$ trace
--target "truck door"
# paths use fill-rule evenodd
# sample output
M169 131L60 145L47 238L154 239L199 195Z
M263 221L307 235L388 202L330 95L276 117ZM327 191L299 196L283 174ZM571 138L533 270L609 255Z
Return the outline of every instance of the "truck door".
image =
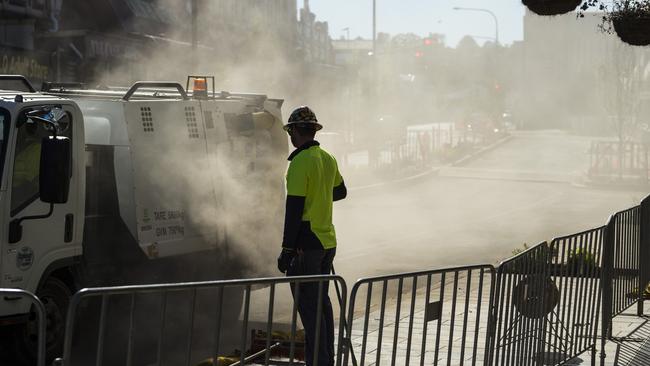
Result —
M19 113L16 119L14 137L9 150L14 152L8 162L9 184L8 199L4 206L5 214L10 217L6 222L33 216L43 216L37 219L26 219L21 222L22 234L16 242L11 243L6 234L2 239L3 247L2 270L2 287L18 287L35 292L46 269L52 264L65 258L69 259L79 254L79 248L75 247L76 216L83 216L83 213L77 215L79 176L79 170L74 168L79 157L73 141L73 171L68 202L54 205L51 216L46 216L51 206L39 200L39 178L41 139L51 134L42 123L37 123L26 116L26 112L35 108L28 108ZM73 120L73 111L63 107L69 116L62 125L59 134L74 139L72 131L74 125L77 121ZM10 230L6 227L6 233Z

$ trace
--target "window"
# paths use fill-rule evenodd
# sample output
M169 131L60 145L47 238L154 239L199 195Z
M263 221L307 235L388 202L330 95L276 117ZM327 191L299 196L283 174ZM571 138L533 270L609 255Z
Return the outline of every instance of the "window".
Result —
M9 113L6 109L0 108L0 168L0 172L2 172L4 171L4 164L5 160L8 135L11 118ZM3 175L0 173L0 178Z
M13 216L25 208L39 197L39 182L40 162L41 140L46 137L52 134L48 129L48 125L42 122L38 122L27 116L31 109L20 113L16 121L17 132L12 181L11 204L11 216ZM60 122L60 128L59 135L71 137L70 129L71 119L68 113Z

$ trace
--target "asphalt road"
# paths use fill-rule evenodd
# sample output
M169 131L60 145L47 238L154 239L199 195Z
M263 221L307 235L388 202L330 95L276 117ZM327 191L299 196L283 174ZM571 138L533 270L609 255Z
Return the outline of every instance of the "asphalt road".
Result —
M516 133L505 143L462 166L443 168L425 178L351 192L347 200L335 204L334 218L339 242L335 264L337 271L351 284L359 277L477 263L496 263L512 255L514 249L523 247L524 242L531 245L560 236L603 225L610 214L638 203L645 196L645 192L590 188L581 184L589 163L588 149L591 139L553 131Z

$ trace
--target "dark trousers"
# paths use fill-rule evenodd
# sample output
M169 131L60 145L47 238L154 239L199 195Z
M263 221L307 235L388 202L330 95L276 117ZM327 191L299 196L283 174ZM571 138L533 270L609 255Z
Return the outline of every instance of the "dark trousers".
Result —
M299 284L300 290L298 295L296 286L292 283L291 288L294 298L299 295L297 307L303 325L305 329L306 346L305 359L307 366L314 366L314 349L317 340L318 343L318 366L334 366L334 326L332 306L328 293L328 282L323 282L321 298L322 302L322 308L319 337L316 336L317 315L319 294L318 290L319 286L318 282ZM293 259L287 272L287 276L318 275L328 275L331 271L336 248L325 250L310 250L304 251Z

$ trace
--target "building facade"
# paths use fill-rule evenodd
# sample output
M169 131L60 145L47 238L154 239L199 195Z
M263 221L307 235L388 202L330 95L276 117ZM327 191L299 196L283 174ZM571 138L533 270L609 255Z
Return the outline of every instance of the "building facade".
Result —
M44 81L83 82L90 85L128 85L138 80L184 80L188 74L215 75L218 89L245 90L280 95L288 99L331 99L327 92L337 98L337 79L344 77L334 65L334 52L327 22L319 21L306 0L300 4L296 0L0 0L0 72L8 74L25 74L36 86ZM195 5L198 12L192 14Z
M317 63L330 65L334 65L334 50L332 44L332 40L329 33L329 26L327 22L317 21L316 14L312 13L309 4L309 0L304 0L303 6L300 10L298 25L298 47L305 61L309 63Z
M51 54L38 48L36 42L37 35L44 32L56 31L58 24L58 16L61 4L60 0L51 1L45 0L19 1L0 0L0 74L21 74L31 79L38 81L44 80L52 77L51 60Z
M573 128L592 133L609 134L616 129L616 119L637 120L644 119L638 96L648 89L648 65L650 53L644 48L626 45L616 35L603 32L599 29L602 19L602 13L586 13L584 18L576 18L575 13L553 17L540 17L527 11L524 17L524 39L521 43L519 82L516 87L518 100L513 104L519 107L515 117L523 121L523 125L532 128L546 127Z

